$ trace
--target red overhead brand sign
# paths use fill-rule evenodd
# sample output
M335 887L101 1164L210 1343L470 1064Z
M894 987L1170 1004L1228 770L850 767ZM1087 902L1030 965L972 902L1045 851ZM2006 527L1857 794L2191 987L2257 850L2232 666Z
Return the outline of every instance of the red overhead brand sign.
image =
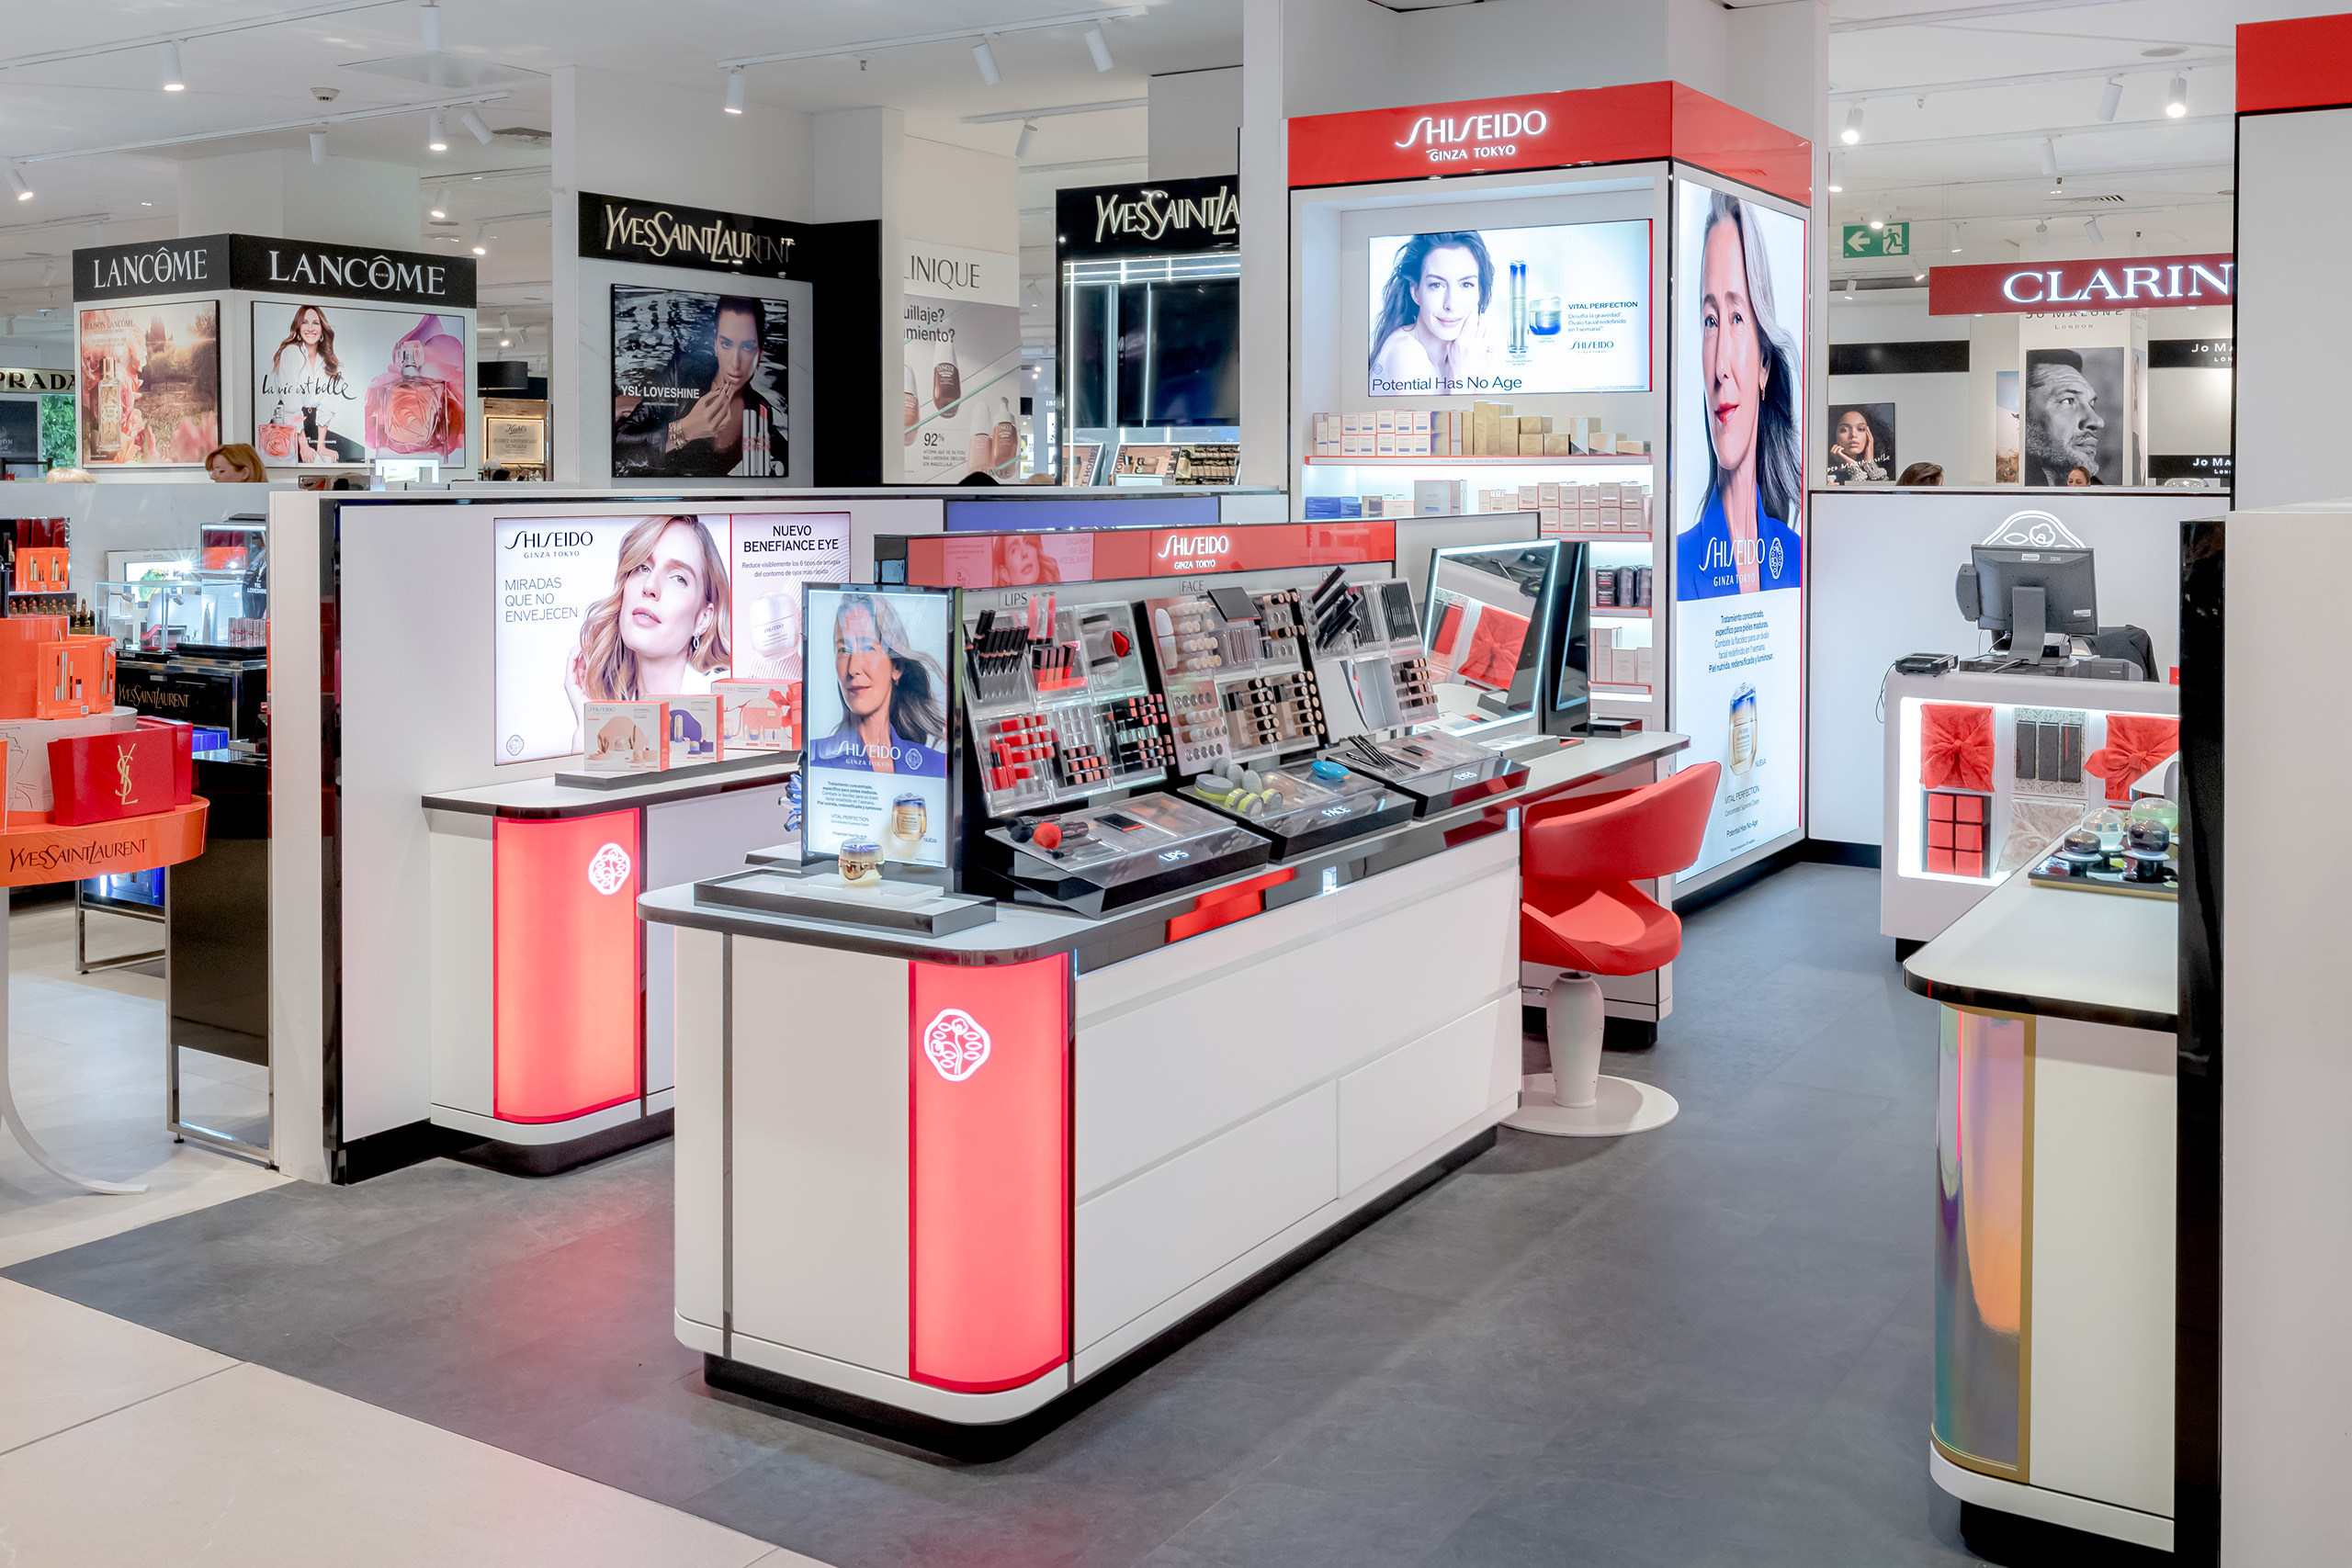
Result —
M1386 561L1395 559L1394 523L1384 519L1248 525L1207 530L1125 529L1036 535L962 534L910 537L906 543L909 585L952 588L1012 587Z
M2100 261L1931 267L1929 276L1930 315L2093 311L2230 304L2233 299L2234 257L2230 253Z
M1657 83L1292 118L1289 122L1290 184L1295 187L1363 183L1396 179L1674 158L1809 206L1812 151L1806 140L1673 82Z

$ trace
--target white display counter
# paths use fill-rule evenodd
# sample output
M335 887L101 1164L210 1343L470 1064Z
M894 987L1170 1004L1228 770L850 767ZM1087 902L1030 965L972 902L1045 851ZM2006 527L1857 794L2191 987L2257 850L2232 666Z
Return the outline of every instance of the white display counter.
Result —
M661 888L639 901L645 920L674 929L678 980L677 1336L708 1357L711 1379L780 1398L961 1426L1004 1424L1046 1405L1289 1255L1484 1140L1520 1102L1518 806L1657 762L1687 743L1665 733L1588 741L1534 755L1520 789L1097 919L1005 903L991 922L940 937L698 904L694 887ZM1264 909L1188 936L1170 923L1253 886ZM952 1069L933 1049L950 1024L965 1051Z

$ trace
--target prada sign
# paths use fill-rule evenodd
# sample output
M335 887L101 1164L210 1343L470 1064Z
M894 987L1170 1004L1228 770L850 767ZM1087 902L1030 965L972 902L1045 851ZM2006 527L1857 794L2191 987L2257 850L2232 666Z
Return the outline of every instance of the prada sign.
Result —
M0 367L0 393L70 393L76 389L76 373L69 369Z
M476 263L469 257L238 234L224 234L138 244L76 250L74 254L74 301L94 303L230 289L467 309L476 305Z
M1111 254L1172 254L1237 250L1239 246L1238 181L1230 177L1216 177L1062 190L1057 195L1057 251L1063 259Z

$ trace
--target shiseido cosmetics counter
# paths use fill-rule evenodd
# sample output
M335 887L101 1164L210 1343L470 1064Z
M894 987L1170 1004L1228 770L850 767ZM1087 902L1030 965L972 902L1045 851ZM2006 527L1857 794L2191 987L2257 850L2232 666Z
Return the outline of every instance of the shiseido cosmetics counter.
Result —
M1344 1221L1408 1193L1488 1143L1520 1094L1519 807L1605 778L1645 783L1683 737L1583 734L1581 562L1551 540L1489 549L1493 597L1523 611L1523 638L1494 655L1491 689L1434 680L1424 632L1446 609L1396 570L1396 529L1370 521L1236 527L1204 539L1140 529L1062 537L922 537L876 544L882 584L804 588L808 671L800 852L642 895L639 915L675 937L677 1333L724 1387L935 1433L1000 1427L1038 1411Z

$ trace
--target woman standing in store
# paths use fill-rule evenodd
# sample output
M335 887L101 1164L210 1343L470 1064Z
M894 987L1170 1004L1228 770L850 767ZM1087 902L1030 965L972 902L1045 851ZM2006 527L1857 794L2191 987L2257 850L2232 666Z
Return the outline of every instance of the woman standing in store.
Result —
M842 716L833 732L811 742L810 761L814 766L944 778L945 759L944 672L933 659L917 649L887 596L852 592L841 598L834 617L833 637L837 692Z
M673 694L699 694L728 674L730 657L729 584L725 556L699 520L691 516L654 516L631 528L618 547L614 589L590 607L564 678L566 694L578 720L583 702L636 701Z
M1802 495L1795 353L1777 322L1769 260L1752 210L1745 201L1717 192L1712 196L1702 229L1699 311L1700 383L1709 439L1710 478L1703 504L1694 525L1677 536L1676 598L1688 601L1800 585L1802 541L1788 520L1800 516Z
M1379 312L1371 335L1370 389L1373 396L1449 395L1472 390L1467 378L1484 370L1490 352L1484 323L1493 294L1495 266L1483 238L1476 231L1412 235L1400 248L1381 294Z

